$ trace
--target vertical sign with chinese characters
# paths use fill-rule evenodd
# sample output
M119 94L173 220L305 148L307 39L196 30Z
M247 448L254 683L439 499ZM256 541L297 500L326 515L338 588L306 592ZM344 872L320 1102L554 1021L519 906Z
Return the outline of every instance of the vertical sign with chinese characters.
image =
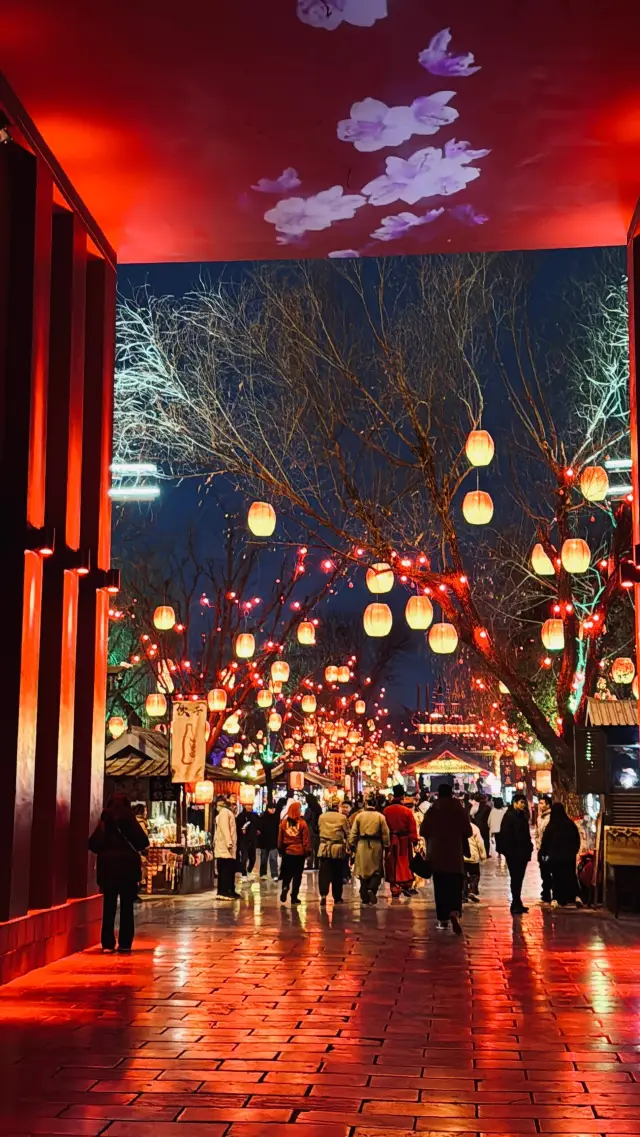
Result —
M170 750L171 758L172 783L197 782L203 780L205 771L207 706L206 701L179 701L175 700L172 705L172 724Z

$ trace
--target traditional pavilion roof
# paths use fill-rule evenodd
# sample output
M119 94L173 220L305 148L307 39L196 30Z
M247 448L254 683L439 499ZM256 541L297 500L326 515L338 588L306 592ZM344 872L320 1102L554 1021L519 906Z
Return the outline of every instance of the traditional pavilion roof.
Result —
M452 739L446 739L436 747L420 752L403 751L401 756L404 760L410 756L410 762L402 767L401 774L414 776L425 775L456 774L488 775L491 771L490 753L484 755L460 749Z
M2 0L0 15L1 61L6 77L122 260L140 262L322 257L348 249L366 255L622 244L640 189L639 70L640 8L636 0L576 5L549 0L532 3L423 0L192 0L178 9L172 0L158 0L152 5L124 0Z

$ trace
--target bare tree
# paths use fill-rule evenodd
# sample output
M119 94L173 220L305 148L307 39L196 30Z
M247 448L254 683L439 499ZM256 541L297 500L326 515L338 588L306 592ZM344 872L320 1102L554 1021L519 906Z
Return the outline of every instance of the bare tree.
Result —
M578 487L583 468L623 445L627 429L622 280L614 281L593 296L582 290L583 309L577 322L566 305L553 343L534 336L527 314L526 283L521 261L472 257L268 266L239 286L203 286L180 302L146 296L120 306L117 388L117 444L123 457L154 454L174 473L211 479L221 472L278 503L280 511L305 527L310 539L353 564L388 561L405 587L429 592L481 668L508 687L514 706L554 760L558 782L568 788L572 778L571 716L581 714L604 652L610 609L619 602L617 564L628 548L628 508L586 503ZM556 712L550 715L537 702L534 677L520 666L522 630L539 626L557 607L566 640L556 665ZM478 530L463 519L460 508L463 492L480 485L494 489L500 528ZM465 451L467 435L490 422L502 465L500 475L470 470ZM579 578L567 572L559 559L564 540L589 535L593 554L588 574ZM545 581L532 574L528 555L537 539L553 562L554 574Z

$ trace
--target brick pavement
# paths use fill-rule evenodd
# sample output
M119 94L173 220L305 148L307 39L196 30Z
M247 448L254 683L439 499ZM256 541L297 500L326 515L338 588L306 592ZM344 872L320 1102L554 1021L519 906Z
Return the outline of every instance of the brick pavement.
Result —
M277 888L269 882L244 885L241 904L223 905L206 896L145 905L133 956L120 958L90 951L55 964L0 989L0 1135L94 1137L283 1137L297 1124L303 1137L402 1137L408 1133L481 1135L640 1134L640 954L634 926L589 913L543 911L539 906L515 923L508 914L505 876L492 864L483 879L484 906L465 913L465 937L436 933L430 886L415 900L382 903L362 910L350 885L344 906L321 911L310 874L300 909L280 908ZM533 872L527 890L536 893Z

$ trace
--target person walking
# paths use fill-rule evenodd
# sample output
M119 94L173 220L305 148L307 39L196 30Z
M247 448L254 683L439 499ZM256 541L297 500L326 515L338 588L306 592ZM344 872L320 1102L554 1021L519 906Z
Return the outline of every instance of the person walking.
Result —
M149 839L134 816L128 797L123 793L115 793L109 797L99 823L89 839L89 849L97 855L97 883L103 894L103 915L101 935L101 945L104 952L116 951L115 923L118 901L120 902L120 918L117 951L122 954L131 952L134 936L134 905L142 875L141 853L149 847Z
M500 827L500 851L505 857L510 877L511 893L511 915L525 914L529 909L522 904L521 891L527 865L532 857L533 847L530 833L527 800L523 794L516 793Z
M479 903L479 888L482 862L487 859L486 846L478 826L472 820L471 825L472 834L468 841L468 853L464 857L465 875L463 893L463 900L471 902L475 904Z
M540 848L540 856L548 861L553 907L564 906L578 902L578 882L576 872L576 861L580 848L581 837L578 827L567 814L564 804L556 802L551 806L549 820L543 833ZM582 906L581 898L578 905Z
M343 903L343 883L344 861L347 856L349 835L349 821L340 810L340 799L336 796L331 797L327 805L327 811L321 814L318 819L319 844L318 848L319 876L318 880L321 906L325 906L330 887L335 904Z
M213 849L217 873L217 897L224 900L241 898L235 888L235 877L237 858L237 831L235 815L230 808L227 800L223 797L218 797L216 805L216 818Z
M410 867L413 846L418 842L418 833L413 811L404 802L405 792L402 784L393 787L393 802L385 808L385 817L390 833L390 842L385 855L385 878L390 884L392 898L399 898L401 893L408 897L413 887L413 874Z
M313 869L317 868L319 840L319 819L322 814L322 807L316 796L310 792L305 795L307 805L303 815L304 820L308 826L311 845L311 854L308 868Z
M301 807L299 801L290 801L287 816L280 823L278 835L278 848L282 856L281 875L281 903L286 903L289 888L291 885L291 905L299 905L299 892L306 859L312 850L308 825L301 817Z
M252 873L256 863L258 826L259 817L253 810L243 806L236 819L238 858L238 867L243 880L247 880L248 875Z
M549 857L541 852L541 846L544 833L548 825L551 813L551 799L546 796L540 800L535 827L536 844L538 851L538 860L541 878L541 899L543 903L550 903L552 899L551 876Z
M472 822L476 825L479 830L485 845L485 852L487 857L491 856L490 845L490 836L489 819L491 812L491 804L484 795L479 795L477 808L472 818Z
M502 797L495 797L492 803L492 807L489 816L489 826L490 842L492 842L498 858L498 863L501 864L501 852L499 848L499 835L503 819L507 811Z
M279 875L278 856L278 836L279 822L276 807L273 801L268 801L266 808L260 816L258 821L257 840L257 845L260 851L260 877L265 877L269 869L273 880L277 880Z
M464 873L464 856L468 851L468 842L472 835L472 826L464 806L458 801L453 799L451 786L445 782L439 786L437 801L425 816L420 832L426 841L427 859L432 868L438 930L445 930L450 923L455 933L461 936L462 930L460 922Z
M382 880L384 851L389 847L391 838L389 828L384 814L379 811L377 795L371 792L365 800L364 807L354 818L349 838L351 848L355 851L354 870L355 876L360 879L360 898L364 905L377 904L377 893Z

